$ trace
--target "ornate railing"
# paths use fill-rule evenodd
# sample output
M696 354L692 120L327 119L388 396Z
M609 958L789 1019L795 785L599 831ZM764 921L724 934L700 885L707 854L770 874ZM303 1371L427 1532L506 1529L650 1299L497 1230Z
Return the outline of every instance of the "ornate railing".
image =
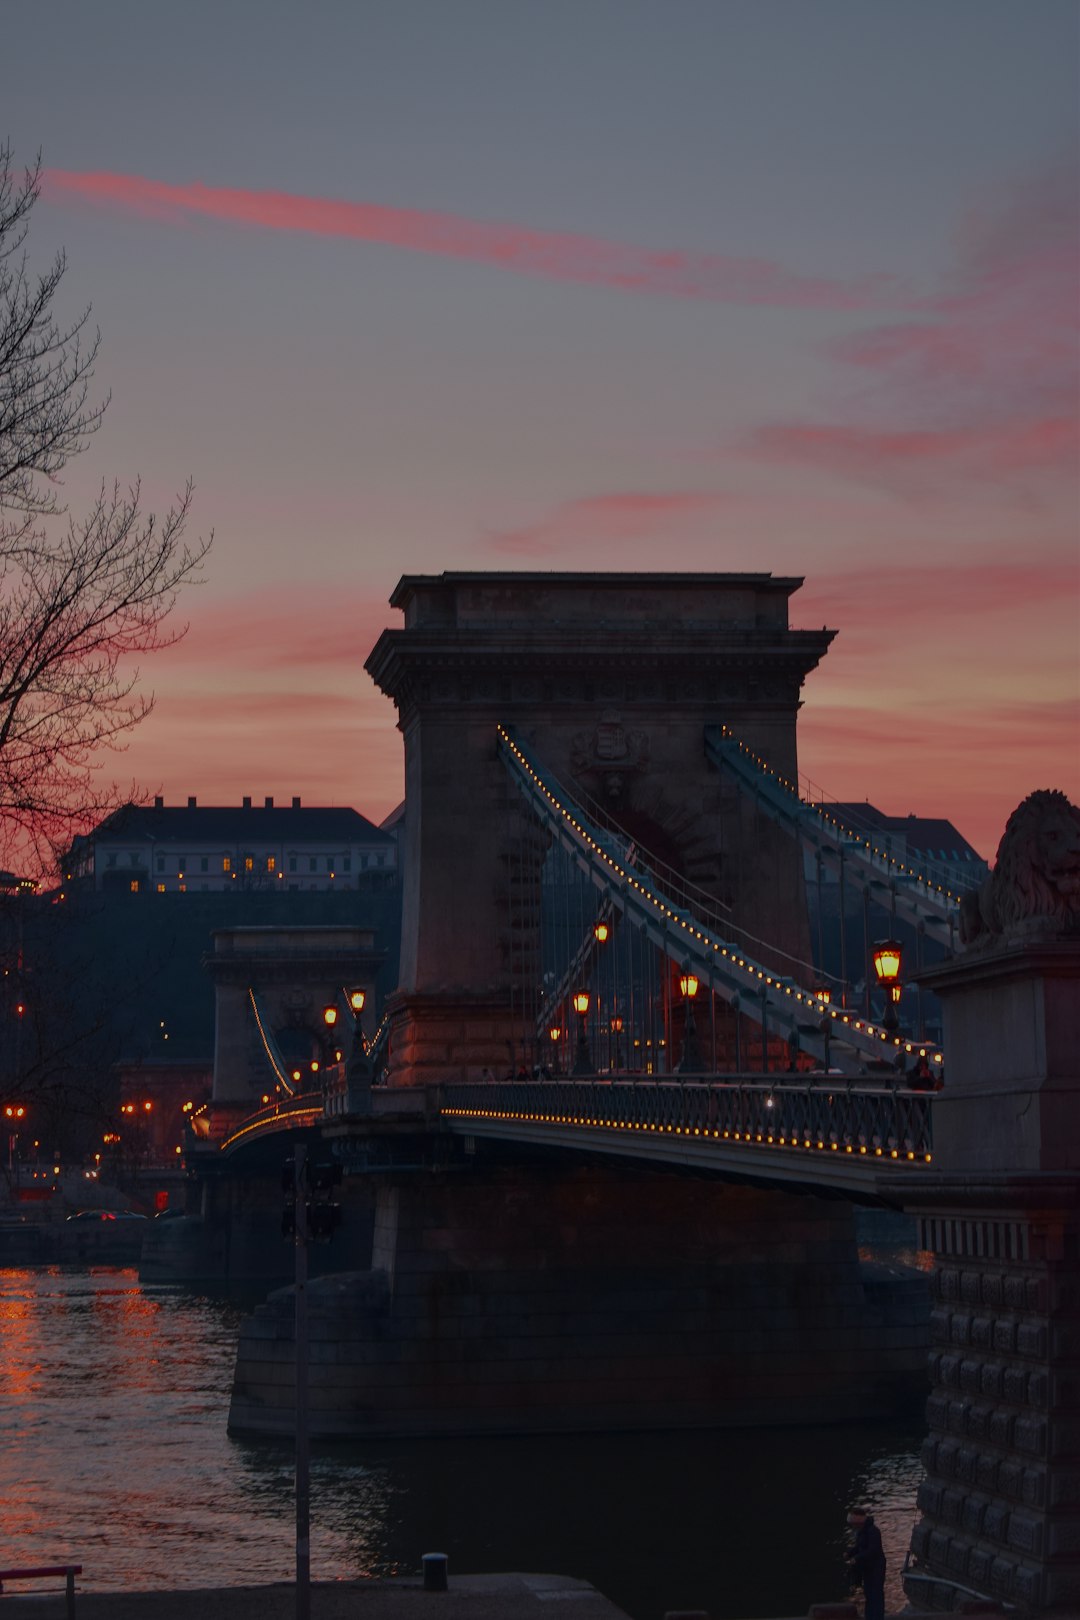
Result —
M661 1081L563 1080L447 1085L442 1090L441 1112L449 1124L473 1120L501 1121L527 1136L531 1127L546 1126L653 1134L815 1154L840 1154L891 1165L932 1163L932 1099L931 1094L819 1082L812 1084L778 1081L772 1084L742 1081L682 1082L674 1079Z

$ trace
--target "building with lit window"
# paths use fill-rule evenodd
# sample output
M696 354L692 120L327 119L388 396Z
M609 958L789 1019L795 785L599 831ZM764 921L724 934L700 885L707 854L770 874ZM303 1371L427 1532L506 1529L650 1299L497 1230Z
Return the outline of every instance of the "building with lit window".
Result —
M74 841L65 866L65 881L104 892L152 893L342 891L383 887L397 880L397 839L349 808L302 807L299 797L284 807L267 798L257 807L246 797L240 807L200 807L192 796L185 806L167 806L160 796L150 805L125 804L90 833Z

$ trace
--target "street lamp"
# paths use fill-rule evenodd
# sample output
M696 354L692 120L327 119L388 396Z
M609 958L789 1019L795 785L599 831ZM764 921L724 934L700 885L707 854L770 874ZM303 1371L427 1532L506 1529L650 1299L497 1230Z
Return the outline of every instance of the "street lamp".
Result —
M822 984L815 987L814 995L820 1017L818 1028L823 1040L824 1064L824 1071L827 1076L830 1069L830 1047L832 1020L830 1011L831 1003L831 991L828 985Z
M700 981L687 965L679 979L679 988L684 1000L685 1014L683 1053L677 1070L681 1074L697 1074L702 1072L703 1064L698 1046L694 1010L694 1000L698 992Z
M588 990L579 990L572 998L574 1010L580 1019L574 1062L572 1071L573 1075L590 1075L595 1072L587 1037L587 1020L591 998Z
M552 1062L550 1066L551 1072L556 1075L559 1071L559 1045L563 1032L561 1027L558 1023L550 1025L547 1032L551 1044Z
M609 924L605 921L601 920L595 923L593 929L594 939L600 944L605 944L609 938L610 932Z
M371 1109L371 1093L372 1075L362 1028L362 1016L366 1001L366 993L363 988L357 987L348 992L348 1002L353 1015L353 1040L346 1066L346 1112L351 1113L369 1113Z
M885 1007L883 1027L887 1034L894 1035L900 1026L897 1009L902 993L901 977L903 954L901 943L893 939L875 942L872 954L873 966L878 983L885 993Z

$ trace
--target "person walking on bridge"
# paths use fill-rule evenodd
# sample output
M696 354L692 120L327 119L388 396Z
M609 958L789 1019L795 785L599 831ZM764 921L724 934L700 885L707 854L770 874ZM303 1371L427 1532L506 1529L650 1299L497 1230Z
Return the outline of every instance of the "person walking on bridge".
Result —
M884 1588L886 1565L881 1536L871 1513L864 1507L857 1507L848 1514L848 1523L855 1531L854 1540L848 1555L848 1561L854 1580L863 1586L865 1620L884 1620Z

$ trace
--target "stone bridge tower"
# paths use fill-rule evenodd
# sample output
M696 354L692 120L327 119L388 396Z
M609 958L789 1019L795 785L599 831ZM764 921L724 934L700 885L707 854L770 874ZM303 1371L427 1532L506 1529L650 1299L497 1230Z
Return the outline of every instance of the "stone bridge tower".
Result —
M391 1079L398 1084L478 1075L482 1065L503 1072L517 1047L512 1015L513 892L524 876L513 864L529 845L528 821L496 755L496 726L510 726L571 793L602 801L641 843L707 892L734 907L735 920L772 944L805 959L810 954L798 847L765 822L705 758L704 729L724 722L786 776L796 778L796 720L803 680L822 658L835 632L791 630L787 603L802 579L761 574L506 573L403 576L390 601L405 614L404 628L384 631L366 663L367 671L397 706L405 749L406 805L400 986L393 1009ZM544 855L538 832L533 858Z

